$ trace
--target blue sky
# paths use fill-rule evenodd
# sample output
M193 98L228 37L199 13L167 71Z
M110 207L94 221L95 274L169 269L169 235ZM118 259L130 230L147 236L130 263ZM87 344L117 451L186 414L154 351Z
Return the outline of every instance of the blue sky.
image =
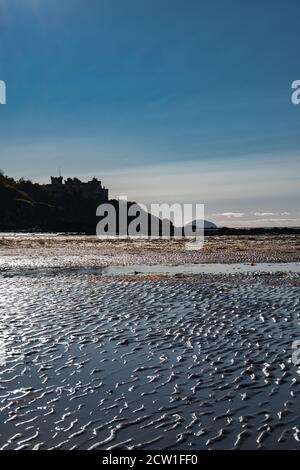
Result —
M291 82L300 78L299 53L299 0L265 0L248 2L234 0L0 0L0 78L7 84L7 104L0 107L0 167L8 174L18 177L24 176L44 183L62 167L63 175L87 178L98 176L111 190L111 195L127 194L128 198L143 202L193 202L206 203L206 215L219 223L230 225L300 225L299 202L300 106L291 105Z

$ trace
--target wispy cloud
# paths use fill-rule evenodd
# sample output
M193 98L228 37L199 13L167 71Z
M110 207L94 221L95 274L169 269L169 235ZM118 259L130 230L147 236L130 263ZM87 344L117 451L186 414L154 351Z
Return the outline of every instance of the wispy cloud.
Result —
M280 227L287 226L300 226L300 220L299 213L296 212L292 213L284 211L285 212L254 212L249 212L242 213L232 212L228 212L207 214L207 219L208 219L214 222L219 226L242 227L272 227L276 226Z
M222 213L212 214L212 216L221 216L226 217L230 219L231 218L241 218L246 214L242 212L224 212Z
M254 212L254 216L257 217L273 216L279 215L277 213L271 212Z

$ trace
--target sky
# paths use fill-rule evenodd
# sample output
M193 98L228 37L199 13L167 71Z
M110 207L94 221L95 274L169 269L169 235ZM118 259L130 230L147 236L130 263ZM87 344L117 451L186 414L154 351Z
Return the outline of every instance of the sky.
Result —
M298 0L254 0L247 2L231 0L0 0L0 80L6 81L7 103L0 106L0 167L5 173L18 178L23 177L47 183L51 175L57 175L61 166L63 177L74 176L87 180L96 175L109 189L112 197L126 194L128 199L143 203L172 202L205 204L206 217L220 225L235 226L300 226L299 193L300 145L300 106L291 104L292 82L300 78L299 52L300 34L299 21L300 5Z

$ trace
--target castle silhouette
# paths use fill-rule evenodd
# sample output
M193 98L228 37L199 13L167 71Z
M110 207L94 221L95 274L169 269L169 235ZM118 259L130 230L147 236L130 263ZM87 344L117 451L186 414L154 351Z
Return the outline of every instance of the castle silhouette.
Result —
M102 185L101 181L94 177L91 181L83 182L77 178L68 178L64 180L63 176L55 177L51 176L51 184L43 185L45 189L51 193L54 193L58 195L63 195L69 193L76 193L88 197L96 197L99 201L104 202L108 201L108 189L103 186Z

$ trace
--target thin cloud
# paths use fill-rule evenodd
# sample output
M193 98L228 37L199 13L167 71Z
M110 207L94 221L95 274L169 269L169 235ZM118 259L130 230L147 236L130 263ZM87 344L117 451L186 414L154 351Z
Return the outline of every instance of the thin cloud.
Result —
M225 213L211 214L214 216L221 216L229 218L241 218L245 216L245 213L237 212L223 212Z
M254 216L258 217L262 217L275 216L279 215L278 213L270 212L256 212L255 211Z

